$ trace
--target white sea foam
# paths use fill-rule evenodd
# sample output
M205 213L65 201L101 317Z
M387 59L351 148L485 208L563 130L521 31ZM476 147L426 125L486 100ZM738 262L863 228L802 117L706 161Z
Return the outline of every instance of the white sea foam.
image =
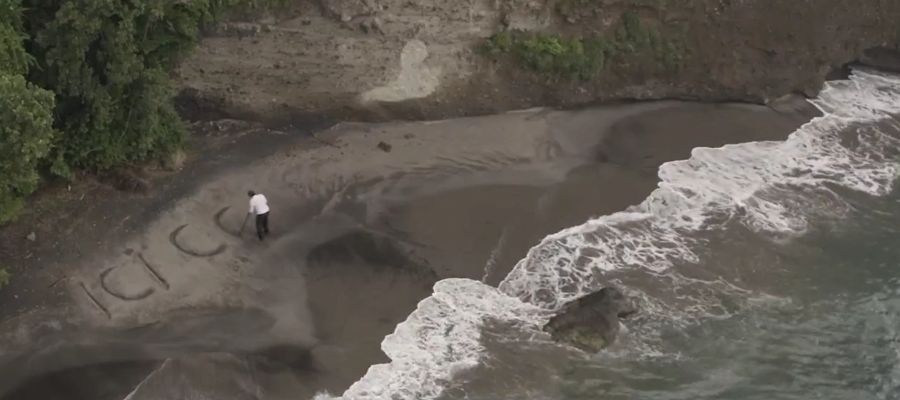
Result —
M389 335L382 341L382 351L392 359L391 363L372 366L364 377L352 385L343 395L343 399L424 399L437 397L456 371L477 365L483 352L480 342L480 329L485 316L507 321L533 321L544 311L502 293L497 289L469 279L446 279L437 283L434 288L434 294L419 303L417 309ZM322 400L332 398L326 395L320 395L315 399Z
M810 213L808 202L791 194L799 191L830 191L826 183L875 195L888 194L898 173L896 149L900 148L900 140L884 133L872 123L880 121L897 124L890 114L900 112L900 79L856 71L849 82L830 83L814 103L826 114L810 121L783 142L757 142L693 150L691 159L666 163L659 170L660 186L642 203L629 212L605 216L547 237L521 260L500 286L503 292L548 309L555 309L565 302L595 290L603 283L603 272L630 267L648 268L657 272L670 268L675 262L692 262L696 260L691 232L715 229L718 221L737 217L752 230L800 234L806 230Z
M637 268L670 279L687 279L664 273L677 263L697 262L700 242L693 233L718 229L722 222L735 219L754 231L799 234L807 229L810 218L816 216L822 201L840 204L830 185L875 195L888 194L900 168L900 139L886 133L874 123L900 128L890 114L900 112L900 78L856 70L849 80L829 83L818 99L812 101L825 114L807 123L783 142L758 142L694 150L689 160L666 163L659 169L660 185L643 203L625 212L602 217L546 237L521 260L497 289L472 280L455 279L438 282L433 296L422 301L417 308L381 345L392 362L371 367L367 374L341 396L346 399L428 399L437 397L458 370L477 365L483 356L480 334L485 318L523 322L537 327L549 310L605 285L607 273ZM668 304L647 299L648 310L658 306L661 315L670 312ZM696 314L710 314L708 310L697 309Z

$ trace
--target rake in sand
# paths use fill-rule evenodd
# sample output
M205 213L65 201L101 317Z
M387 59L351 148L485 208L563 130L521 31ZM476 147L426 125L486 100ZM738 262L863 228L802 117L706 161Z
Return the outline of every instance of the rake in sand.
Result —
M242 233L249 219L250 215L249 213L247 214L246 214L245 218L242 224L238 234L239 237L242 236Z

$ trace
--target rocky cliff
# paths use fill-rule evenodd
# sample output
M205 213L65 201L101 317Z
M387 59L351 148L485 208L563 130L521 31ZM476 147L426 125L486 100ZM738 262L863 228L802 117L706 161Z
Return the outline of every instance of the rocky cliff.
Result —
M234 18L210 31L195 54L184 62L178 73L182 87L181 106L195 116L214 111L240 117L287 118L310 114L363 119L404 118L434 118L492 112L536 106L571 106L593 102L669 98L764 102L789 93L815 94L829 75L839 73L847 63L866 59L887 67L896 64L895 51L900 46L900 2L894 0L354 0L295 0L285 8L250 17ZM588 48L593 44L601 47L595 58ZM559 73L578 69L578 74Z

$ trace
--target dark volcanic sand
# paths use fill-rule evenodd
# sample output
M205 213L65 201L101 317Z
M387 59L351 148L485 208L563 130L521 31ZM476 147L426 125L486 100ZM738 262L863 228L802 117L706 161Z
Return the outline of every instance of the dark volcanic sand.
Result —
M692 148L758 140L781 140L816 113L802 101L780 104L779 111L757 106L663 102L561 112L536 111L427 123L344 125L285 147L283 152L210 179L163 211L141 233L106 243L92 262L75 267L68 287L72 312L63 319L51 309L33 313L18 321L3 320L0 330L0 375L17 378L55 368L76 367L61 374L37 376L6 399L120 399L132 392L132 400L189 393L219 399L298 399L324 390L338 394L363 375L370 364L390 361L379 350L381 339L403 321L439 278L464 277L498 283L527 250L545 235L640 202L656 185L655 170L665 161L687 158ZM234 235L243 217L248 185L269 196L274 235L265 243ZM221 254L197 258L172 249L171 231L188 223L175 240L190 251L204 252L224 244ZM135 260L136 252L146 257L171 287L163 289ZM125 295L155 290L145 299L123 301L103 291L104 284ZM81 283L108 309L109 319L85 296ZM166 359L172 359L135 390L135 384ZM72 341L92 357L72 357ZM216 310L246 310L229 318L216 315ZM241 384L228 391L214 376ZM143 362L109 365L100 363L124 359ZM227 205L218 227L212 216ZM100 283L99 272L119 265ZM392 145L389 153L377 147L381 141ZM36 349L55 348L36 358ZM42 321L61 328L40 329ZM71 388L61 398L60 386ZM129 334L142 325L141 335Z

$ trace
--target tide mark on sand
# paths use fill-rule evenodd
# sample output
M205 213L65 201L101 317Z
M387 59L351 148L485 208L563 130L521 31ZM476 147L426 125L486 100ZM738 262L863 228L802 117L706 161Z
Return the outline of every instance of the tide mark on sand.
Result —
M112 267L103 271L100 275L100 280L101 286L106 292L115 297L122 300L127 301L132 301L141 300L146 298L153 294L156 291L151 287L146 289L137 294L133 295L128 295L120 293L110 288L106 283L106 279L109 273L119 267Z
M109 310L99 302L97 298L91 293L83 282L79 282L80 286L86 295L91 301L94 305L96 307L109 319L111 319L111 314Z
M197 251L186 248L179 244L177 240L177 236L182 230L188 226L188 224L185 224L178 227L169 235L169 239L172 244L180 251L186 254L191 255L197 257L211 257L219 254L225 251L227 247L225 244L221 244L216 248L210 251L202 252Z
M170 290L170 285L166 279L161 275L153 265L148 262L142 253L138 253L138 257L142 263L142 264L152 277L167 290Z

